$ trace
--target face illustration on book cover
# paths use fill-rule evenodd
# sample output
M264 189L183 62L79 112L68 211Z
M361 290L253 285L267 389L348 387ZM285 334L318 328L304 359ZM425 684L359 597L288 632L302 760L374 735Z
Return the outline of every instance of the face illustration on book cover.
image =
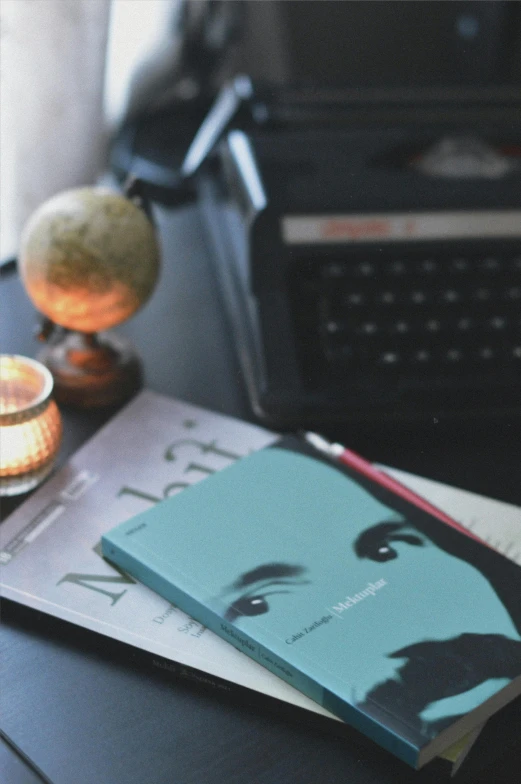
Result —
M291 648L319 663L326 649L329 660L336 663L336 676L351 685L354 703L369 714L381 711L397 714L414 731L428 739L482 702L521 673L521 603L518 595L509 603L502 587L494 584L502 577L489 571L486 548L429 519L373 489L369 482L356 483L355 514L339 512L342 526L332 521L330 512L317 516L316 525L323 546L314 546L311 563L306 535L294 537L282 561L276 544L271 559L265 558L242 573L219 594L221 616L247 631L259 622L284 639L289 652ZM262 547L263 556L269 552L269 544ZM309 608L302 599L309 596Z

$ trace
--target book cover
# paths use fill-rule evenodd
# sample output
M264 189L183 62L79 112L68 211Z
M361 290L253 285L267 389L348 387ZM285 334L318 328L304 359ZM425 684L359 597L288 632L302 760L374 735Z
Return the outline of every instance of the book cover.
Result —
M414 767L420 767L521 693L521 569L506 558L343 466L320 455L297 439L286 438L237 462L202 483L111 530L102 539L103 552L112 561L304 693Z

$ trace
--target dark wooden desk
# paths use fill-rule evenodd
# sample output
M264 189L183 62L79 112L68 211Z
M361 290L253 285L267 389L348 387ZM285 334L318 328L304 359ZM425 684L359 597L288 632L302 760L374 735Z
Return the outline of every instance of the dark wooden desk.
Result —
M250 781L259 784L317 784L338 782L355 784L435 784L428 775L414 773L376 747L350 743L274 715L232 704L215 695L141 672L110 658L99 639L65 641L60 635L5 607L2 627L1 726L6 737L40 770L46 780L58 784L228 784ZM120 329L142 349L148 387L226 413L251 419L240 372L234 356L198 220L193 208L177 212L157 211L164 252L163 274L157 291L141 313ZM477 427L459 432L440 422L429 433L339 433L368 457L521 504L519 424L509 422L501 429ZM35 355L38 348L32 337L35 315L15 273L5 276L0 285L0 351ZM65 434L61 462L106 420L112 411L83 412L64 410ZM41 778L3 744L0 748L0 765L4 762L3 784L32 784ZM503 762L471 784L514 782L511 765L519 766L509 751ZM17 502L3 502L4 516Z

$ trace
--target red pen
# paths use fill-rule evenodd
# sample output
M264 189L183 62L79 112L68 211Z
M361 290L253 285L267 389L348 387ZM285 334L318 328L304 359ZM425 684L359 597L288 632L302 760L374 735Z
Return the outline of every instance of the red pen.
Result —
M482 540L441 510L388 474L376 468L369 462L351 450L338 443L330 442L318 434L306 431L303 435L306 441L319 451L353 469L364 476L376 482L381 486L396 494L466 535L484 544Z

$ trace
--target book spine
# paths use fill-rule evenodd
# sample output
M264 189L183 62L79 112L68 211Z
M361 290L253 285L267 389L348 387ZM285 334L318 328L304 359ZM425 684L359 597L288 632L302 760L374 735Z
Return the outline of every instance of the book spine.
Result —
M418 760L418 749L385 726L340 698L332 691L324 687L309 675L296 668L250 635L233 625L228 623L214 611L179 587L173 584L170 577L164 576L158 568L147 563L146 555L141 553L139 558L119 546L117 542L107 536L102 539L104 556L115 562L121 568L207 627L211 631L232 644L236 648L304 694L340 718L353 728L370 738L412 767L416 767Z

